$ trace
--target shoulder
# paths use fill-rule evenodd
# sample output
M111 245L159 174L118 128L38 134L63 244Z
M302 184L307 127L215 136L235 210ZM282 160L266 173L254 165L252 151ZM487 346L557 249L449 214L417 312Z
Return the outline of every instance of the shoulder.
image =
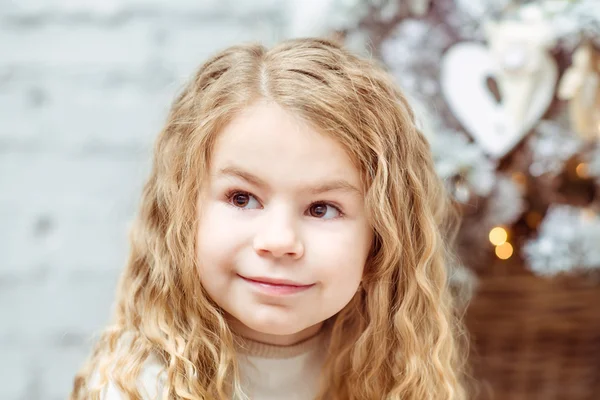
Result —
M154 400L160 398L166 377L165 369L163 363L154 355L150 355L144 363L137 380L137 388L141 396L141 400ZM130 398L118 387L114 375L111 370L108 375L108 382L102 388L100 400L125 400ZM99 377L97 373L92 376L91 387L95 386L98 383Z

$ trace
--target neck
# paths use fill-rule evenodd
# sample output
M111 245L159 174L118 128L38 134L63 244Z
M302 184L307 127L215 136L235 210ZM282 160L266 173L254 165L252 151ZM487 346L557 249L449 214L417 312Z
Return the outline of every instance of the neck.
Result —
M307 340L317 335L321 330L323 326L323 322L316 324L296 333L280 335L264 333L256 331L246 326L238 320L230 316L229 316L228 321L231 331L245 339L266 344L280 346L291 346Z

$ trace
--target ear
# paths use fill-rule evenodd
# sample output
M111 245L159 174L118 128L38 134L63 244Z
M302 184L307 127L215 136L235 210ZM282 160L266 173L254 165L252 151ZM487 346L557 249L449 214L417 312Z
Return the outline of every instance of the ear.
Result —
M573 53L572 60L572 64L577 66L586 68L591 64L592 58L591 60L592 55L589 47L585 46L581 46Z
M580 72L570 68L563 75L560 81L557 91L557 97L562 100L568 100L572 99L580 88L583 80L583 76Z

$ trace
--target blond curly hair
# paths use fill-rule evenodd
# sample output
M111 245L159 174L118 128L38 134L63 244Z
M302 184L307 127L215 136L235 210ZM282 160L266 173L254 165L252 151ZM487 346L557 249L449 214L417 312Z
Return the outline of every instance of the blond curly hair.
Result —
M376 61L357 56L327 38L289 39L269 49L257 44L234 46L221 51L202 65L174 102L166 123L156 142L152 171L143 191L141 209L131 233L129 258L119 285L114 320L97 341L94 352L76 377L71 400L100 398L100 390L110 380L132 399L142 398L136 382L149 356L156 356L164 366L165 383L160 396L170 399L220 399L243 398L236 359L236 340L218 306L210 299L200 284L195 247L199 188L205 182L215 137L238 112L261 99L268 99L301 117L323 133L336 139L346 150L359 169L364 183L366 207L374 234L374 244L365 268L362 290L332 319L330 353L323 368L319 399L334 400L396 399L411 400L461 400L467 398L467 339L448 282L449 245L456 226L454 208L435 171L428 143L416 125L413 111L390 75Z

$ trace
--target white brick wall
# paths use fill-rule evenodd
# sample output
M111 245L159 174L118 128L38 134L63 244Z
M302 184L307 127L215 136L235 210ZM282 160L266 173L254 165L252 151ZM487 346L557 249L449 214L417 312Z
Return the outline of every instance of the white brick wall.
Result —
M222 47L242 41L260 41L268 45L286 37L286 2L270 0L0 0L0 400L66 399L73 376L89 349L89 337L107 322L118 274L123 266L127 250L127 228L138 201L140 189L149 167L151 143L161 126L174 93L202 60Z

